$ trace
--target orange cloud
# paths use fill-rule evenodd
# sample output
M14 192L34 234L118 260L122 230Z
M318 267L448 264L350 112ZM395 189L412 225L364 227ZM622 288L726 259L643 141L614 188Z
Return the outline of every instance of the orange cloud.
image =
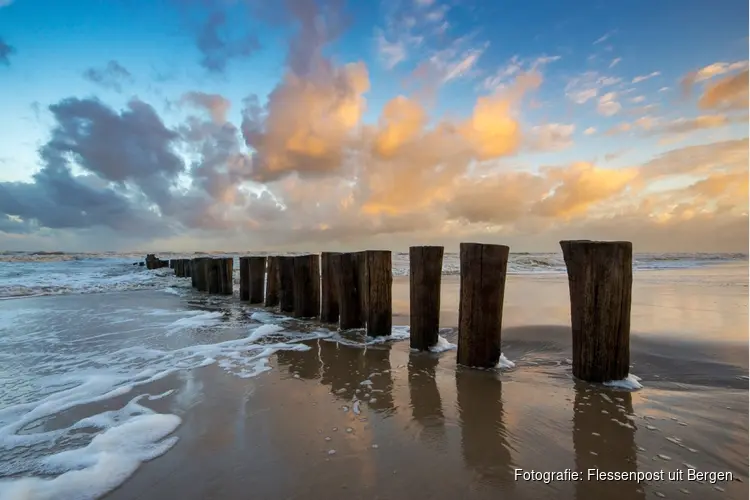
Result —
M700 109L748 110L748 71L747 69L737 74L726 77L714 83L707 86L703 94L697 102Z

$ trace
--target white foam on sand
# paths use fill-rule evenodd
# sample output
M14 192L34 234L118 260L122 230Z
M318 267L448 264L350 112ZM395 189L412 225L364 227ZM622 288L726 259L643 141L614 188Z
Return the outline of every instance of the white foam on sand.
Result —
M37 365L38 373L31 388L21 395L5 394L0 412L0 456L10 458L0 460L0 477L15 477L0 483L0 498L19 499L97 498L121 484L144 462L165 453L176 443L176 438L168 436L180 425L180 418L174 415L157 413L139 404L139 399L180 398L180 390L160 388L157 394L139 394L122 408L93 414L91 403L106 402L110 407L124 396L141 392L151 383L177 373L215 364L233 376L248 378L270 370L269 357L281 350L310 350L301 341L329 336L331 332L317 331L307 333L283 331L279 325L251 324L244 337L213 343L195 344L169 349L175 342L149 344L138 338L115 351L100 351L86 343L92 337L82 337L71 344L76 349L62 352L54 351L55 336L35 337L53 345L40 344L36 349L54 352ZM155 319L166 324L172 332L219 323L223 313L183 311L183 317L174 321L167 315L153 315ZM212 341L213 335L200 336L180 336L180 342ZM67 422L74 414L76 418L68 427L48 426L53 422ZM0 333L6 344L16 338L7 330ZM27 336L17 336L16 345L28 345ZM16 314L15 325L22 324L25 316ZM273 343L263 342L271 335L278 336Z
M409 326L392 326L391 335L375 337L370 337L362 334L357 335L350 332L344 335L340 332L330 331L330 334L319 338L323 338L327 341L341 343L339 344L356 347L364 347L383 344L390 342L395 342L410 339Z
M604 382L605 386L628 390L634 391L643 388L642 384L640 382L641 378L633 374L629 374L625 379L613 381Z
M515 367L516 366L514 362L505 357L504 353L501 353L498 363L496 367L500 369L510 369Z
M431 352L438 353L446 351L451 350L457 349L457 345L450 342L442 336L438 334L438 341L436 345L430 347L429 349Z

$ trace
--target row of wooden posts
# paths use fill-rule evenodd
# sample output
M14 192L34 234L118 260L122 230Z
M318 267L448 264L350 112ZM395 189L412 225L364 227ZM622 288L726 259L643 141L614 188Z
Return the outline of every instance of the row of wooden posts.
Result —
M323 323L336 324L342 330L365 328L367 335L373 337L390 335L392 330L392 260L390 251L370 250L350 253L323 252L320 256L314 254L291 256L240 256L240 301L277 308L298 318L319 318ZM593 382L623 379L628 375L631 295L632 287L632 244L628 242L601 242L578 240L560 242L567 269L571 304L573 373L577 378ZM457 362L465 366L489 368L497 366L501 353L501 335L503 307L509 252L509 246L490 244L460 243L460 295ZM409 251L410 301L410 344L413 349L427 350L438 343L442 271L444 248L439 246L414 246ZM169 264L179 277L190 277L194 288L208 293L229 295L233 293L233 258L199 257L173 260Z

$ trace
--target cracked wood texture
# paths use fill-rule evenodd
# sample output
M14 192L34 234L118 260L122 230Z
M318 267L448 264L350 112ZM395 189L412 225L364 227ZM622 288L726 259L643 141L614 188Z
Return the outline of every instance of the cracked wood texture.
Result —
M319 255L302 255L294 257L293 270L293 286L294 288L293 297L294 308L293 313L294 317L301 318L313 318L318 316L320 312L320 285L321 281Z
M580 240L560 241L568 276L570 297L573 356L573 375L579 379L591 382L601 382L624 379L629 374L632 277L632 242L607 242Z
M337 323L339 320L339 303L337 281L337 273L340 267L340 253L324 252L320 255L321 269L321 321L325 323Z
M294 257L288 256L278 256L279 286L279 307L281 312L286 312L290 313L294 311Z
M442 268L444 252L444 246L416 246L409 249L410 311L410 348L425 351L437 344L439 331Z
M460 287L459 326L457 363L468 367L494 368L498 363L501 352L502 313L509 251L509 247L504 245L469 243L460 243Z
M279 257L275 256L267 256L267 275L264 306L268 307L273 307L279 305Z
M366 270L365 274L367 295L366 324L367 335L371 337L392 335L392 251L376 250L369 250L365 252Z
M233 295L233 258L229 257L230 258L222 258L212 259L216 262L215 267L217 271L218 281L218 289L215 293L223 295Z
M364 323L361 306L360 289L359 290L360 273L359 268L361 259L358 253L341 253L338 258L339 266L335 274L339 298L339 329L344 330L364 327Z
M367 255L366 251L355 252L358 260L357 265L357 288L359 292L360 305L361 321L362 328L366 326L368 315L369 291L368 269L367 260Z

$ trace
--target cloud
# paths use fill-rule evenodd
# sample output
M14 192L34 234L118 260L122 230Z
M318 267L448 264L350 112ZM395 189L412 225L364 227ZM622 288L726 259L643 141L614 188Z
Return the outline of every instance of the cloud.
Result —
M512 82L519 74L533 71L542 72L546 65L561 59L561 56L555 56L541 55L534 58L524 59L515 54L508 62L496 70L495 73L485 78L482 83L483 90L495 91L509 86Z
M748 71L747 69L737 74L726 77L718 81L707 86L698 101L698 108L705 110L711 109L718 110L747 110L748 106Z
M376 41L378 53L383 63L387 69L392 69L400 63L406 60L408 50L404 41L398 41L392 42L388 41L383 31L379 29L376 34Z
M182 101L204 110L208 112L214 122L218 124L223 124L227 119L227 113L231 105L230 101L218 94L209 94L201 92L188 92L182 97Z
M217 9L210 14L196 35L196 45L201 54L200 64L208 71L214 73L220 73L224 72L229 61L236 58L247 58L260 49L260 43L254 33L246 33L233 39L226 34L227 14Z
M545 125L535 126L530 128L528 142L531 149L538 151L558 151L566 149L573 145L573 136L576 126L573 124L550 123Z
M110 60L104 68L88 68L83 74L84 78L105 88L111 89L120 92L122 89L122 84L128 82L132 82L133 78L130 72L116 61Z
M594 135L597 131L598 130L594 127L589 127L584 130L584 135Z
M618 57L614 59L613 59L609 65L609 67L610 69L615 67L620 61L621 63L622 58Z
M609 92L603 95L599 100L597 106L597 110L601 115L606 116L611 116L617 114L622 108L621 104L616 100L617 96L616 92Z
M611 30L613 31L608 32L593 42L593 45L597 45L606 41L613 35L616 34L616 30Z
M0 39L0 64L8 66L10 63L9 55L10 56L16 53L16 49L12 46L7 43L1 36Z
M706 80L729 73L748 68L748 61L738 61L733 63L719 62L713 63L698 70L685 77L694 83L699 83Z
M584 104L590 100L595 98L606 88L619 84L622 80L617 77L602 75L594 71L587 71L579 76L569 79L566 85L565 90L566 97L577 104Z
M640 75L633 78L631 82L633 84L639 83L650 79L661 75L662 74L658 71L654 71L654 72L644 75Z

